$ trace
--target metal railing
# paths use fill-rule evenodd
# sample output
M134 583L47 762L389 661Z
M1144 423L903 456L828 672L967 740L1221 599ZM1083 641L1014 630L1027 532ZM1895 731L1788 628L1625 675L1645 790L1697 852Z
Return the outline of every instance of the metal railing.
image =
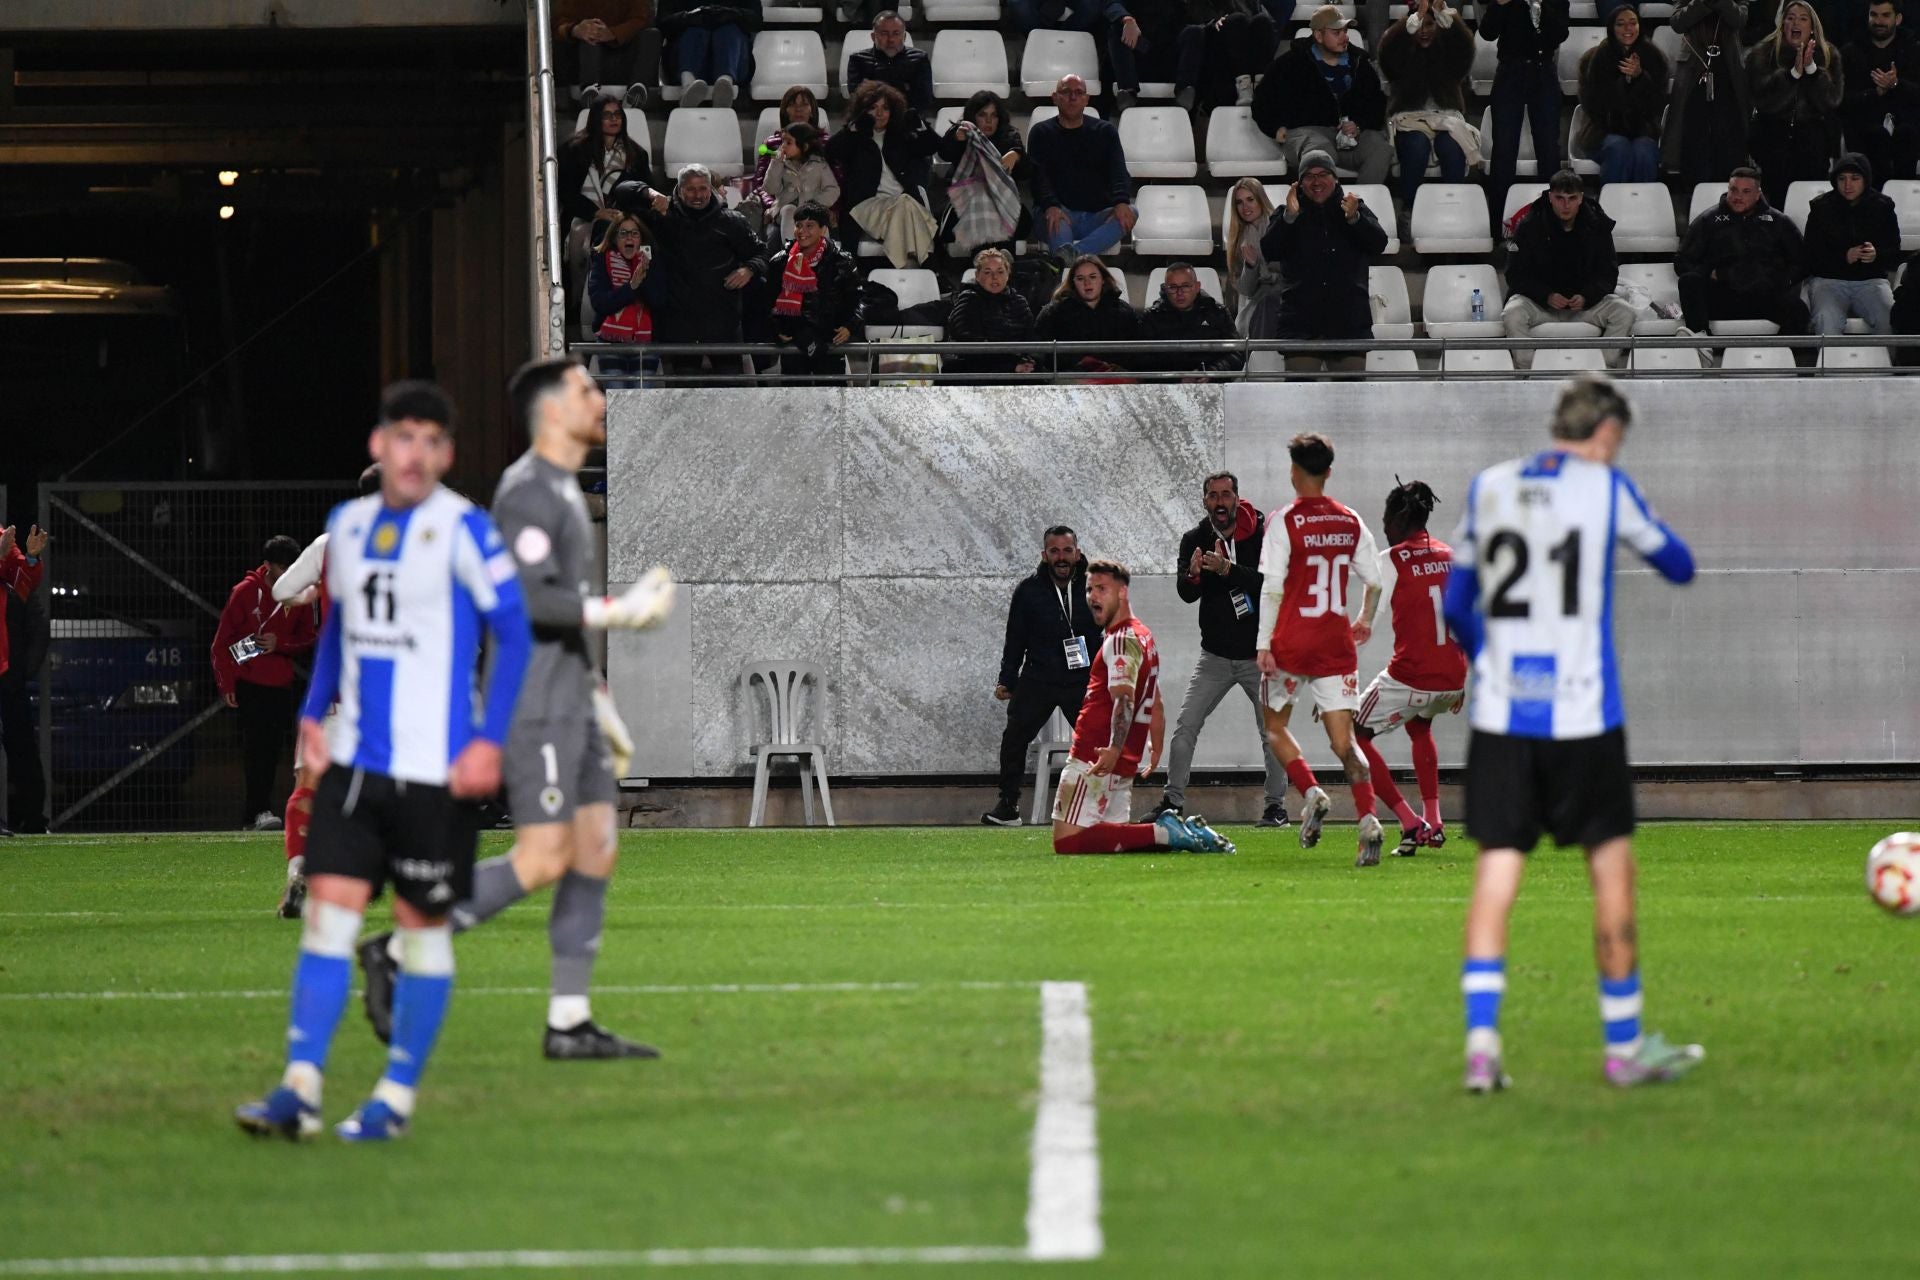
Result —
M529 0L529 21L532 26L533 64L531 70L530 109L535 115L529 135L537 141L538 179L534 187L539 204L540 235L543 252L540 259L545 268L546 349L556 353L564 348L566 316L565 281L558 184L557 132L557 105L552 38L553 24L551 0Z

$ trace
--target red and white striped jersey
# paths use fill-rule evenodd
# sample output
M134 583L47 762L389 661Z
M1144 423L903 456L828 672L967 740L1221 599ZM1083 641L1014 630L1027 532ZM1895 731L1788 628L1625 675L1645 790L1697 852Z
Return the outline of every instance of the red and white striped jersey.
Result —
M1378 585L1378 556L1374 538L1361 518L1347 506L1324 496L1299 498L1270 515L1260 568L1264 576L1260 614L1259 646L1270 648L1281 670L1300 677L1346 676L1357 672L1357 654L1349 618L1348 584L1351 571L1369 585Z

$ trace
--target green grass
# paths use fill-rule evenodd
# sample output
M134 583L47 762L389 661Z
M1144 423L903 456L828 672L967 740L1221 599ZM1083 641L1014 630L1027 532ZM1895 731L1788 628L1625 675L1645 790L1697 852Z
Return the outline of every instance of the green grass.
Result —
M1619 1094L1602 1084L1584 869L1574 854L1536 857L1515 923L1504 1028L1516 1091L1487 1100L1459 1093L1458 937L1471 866L1466 843L1364 873L1351 869L1347 827L1309 853L1288 833L1237 831L1239 857L1053 858L1038 831L870 830L628 834L598 972L602 985L871 982L922 983L902 991L600 995L595 1011L610 1025L663 1046L660 1062L547 1064L537 1055L544 996L476 994L483 987L543 988L546 978L545 900L524 904L460 943L458 993L408 1142L382 1149L246 1141L227 1115L278 1077L284 999L20 1000L28 992L279 990L289 975L298 929L269 916L281 870L277 840L174 837L15 841L0 849L0 1259L456 1249L1021 1245L1039 1036L1035 990L957 985L1075 978L1092 991L1107 1256L1057 1270L1120 1276L1847 1276L1913 1274L1912 1204L1920 1187L1920 924L1886 918L1865 899L1859 869L1878 828L1811 824L1653 826L1640 839L1648 1026L1708 1045L1708 1062L1682 1085ZM339 1119L377 1075L381 1058L354 1006L336 1042L326 1113ZM948 1275L1039 1269L998 1264L920 1269Z

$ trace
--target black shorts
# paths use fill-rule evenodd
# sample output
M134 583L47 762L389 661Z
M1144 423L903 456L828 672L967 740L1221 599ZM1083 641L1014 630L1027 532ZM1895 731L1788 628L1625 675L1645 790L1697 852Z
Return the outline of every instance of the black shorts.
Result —
M1466 781L1466 831L1484 848L1511 848L1530 853L1544 830L1561 846L1590 846L1632 833L1635 825L1634 797L1623 728L1596 737L1568 740L1537 739L1474 731L1470 737Z
M371 883L376 898L390 880L397 896L428 915L443 916L469 896L480 821L477 806L454 799L445 787L403 782L383 774L334 765L323 775L314 797L304 870L306 875L340 875Z

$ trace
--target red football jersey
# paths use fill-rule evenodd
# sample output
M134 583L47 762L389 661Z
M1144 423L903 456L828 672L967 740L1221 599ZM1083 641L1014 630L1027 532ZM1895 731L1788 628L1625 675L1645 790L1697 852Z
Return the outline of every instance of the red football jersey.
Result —
M1131 617L1106 631L1093 665L1086 692L1074 729L1071 757L1091 764L1112 741L1113 690L1131 688L1136 692L1131 721L1114 774L1127 779L1136 775L1145 750L1158 686L1159 658L1155 642L1148 628L1136 617Z
M1270 515L1262 553L1263 586L1260 630L1282 671L1307 678L1357 673L1357 650L1350 631L1348 586L1350 571L1370 585L1378 585L1378 556L1374 539L1361 518L1347 506L1324 496L1298 499Z
M1382 585L1389 598L1395 646L1387 668L1388 677L1414 689L1435 692L1459 690L1465 687L1468 660L1464 650L1450 637L1441 608L1452 560L1451 547L1422 530L1381 555Z

